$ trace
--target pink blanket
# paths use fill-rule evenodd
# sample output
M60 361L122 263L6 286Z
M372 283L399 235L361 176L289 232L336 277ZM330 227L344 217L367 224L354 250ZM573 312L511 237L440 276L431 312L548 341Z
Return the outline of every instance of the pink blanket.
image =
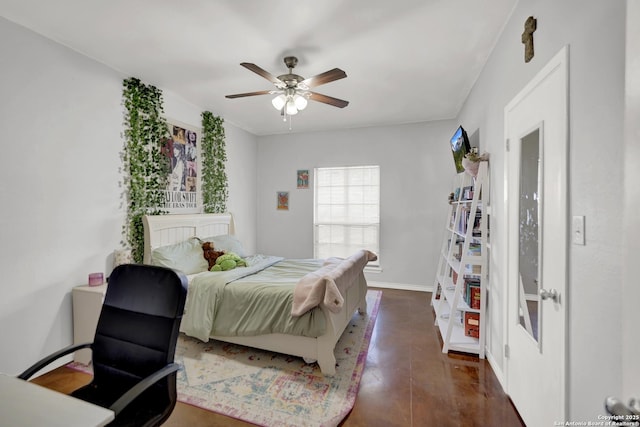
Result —
M298 281L294 290L291 316L297 317L322 303L331 311L336 313L340 311L344 303L343 295L357 279L368 262L376 260L377 256L372 252L365 250L360 250L346 259L334 258L327 259L321 268L306 275Z

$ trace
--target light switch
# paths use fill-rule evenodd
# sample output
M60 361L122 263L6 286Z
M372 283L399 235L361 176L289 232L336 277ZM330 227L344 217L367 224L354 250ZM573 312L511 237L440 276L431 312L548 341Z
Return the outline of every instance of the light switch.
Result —
M573 216L572 227L573 243L577 245L585 245L585 216Z

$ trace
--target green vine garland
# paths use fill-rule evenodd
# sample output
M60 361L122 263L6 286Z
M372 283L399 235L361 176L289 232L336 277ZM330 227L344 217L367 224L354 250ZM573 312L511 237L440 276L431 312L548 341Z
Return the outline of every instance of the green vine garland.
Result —
M223 125L224 121L222 118L214 116L211 112L206 111L202 113L203 134L202 139L202 192L204 213L221 213L226 212L226 205L228 197L228 185L225 167L227 158L226 154L225 133Z
M127 205L126 220L123 226L123 244L130 247L134 261L138 263L142 263L144 251L144 234L142 218L145 214L156 214L167 213L161 210L165 199L166 178L169 170L169 163L162 151L162 144L169 136L168 124L164 117L162 91L151 85L145 85L136 77L123 80L123 102L125 107L124 120L124 147L121 156L123 163L123 171L124 197Z

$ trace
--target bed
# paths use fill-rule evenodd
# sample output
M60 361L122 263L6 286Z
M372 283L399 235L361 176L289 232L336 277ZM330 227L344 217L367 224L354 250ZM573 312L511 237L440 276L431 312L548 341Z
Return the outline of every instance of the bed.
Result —
M355 312L366 313L366 300L367 284L363 271L367 261L375 259L375 255L365 250L347 259L309 260L290 260L264 255L246 256L250 268L241 267L225 272L199 272L200 266L186 265L192 262L202 262L191 256L183 259L180 265L189 278L189 293L180 331L205 341L212 339L301 357L308 363L317 362L324 375L335 375L335 345ZM235 231L232 214L184 214L143 216L144 232L144 263L160 265L164 256L173 263L172 255L177 258L183 257L183 252L175 252L174 248L193 243L194 238L208 240L215 236L214 241L232 245L228 248L220 248L238 252L242 250L233 239ZM277 289L284 301L275 304L290 311L276 323L287 326L258 328L247 331L237 327L231 331L226 327L236 312L249 317L261 311L257 307L264 307L270 313L276 311L266 303L253 301L245 308L239 307L242 303L237 294L260 282L261 290L268 286L261 283L265 275L271 289ZM255 318L247 319L254 324L261 324L266 321ZM251 298L261 298L262 290L251 293ZM221 281L220 277L226 277L220 284L212 285L212 281ZM211 305L203 301L208 298L216 302ZM319 278L322 278L323 287L317 287ZM227 300L232 303L224 308L222 304ZM310 324L311 333L305 329ZM329 275L336 280L328 280Z

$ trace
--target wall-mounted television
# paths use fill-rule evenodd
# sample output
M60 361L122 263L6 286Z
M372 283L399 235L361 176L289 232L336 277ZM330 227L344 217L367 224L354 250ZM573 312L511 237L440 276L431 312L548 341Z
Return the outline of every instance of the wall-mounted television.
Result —
M462 160L466 154L471 151L469 140L466 132L461 125L456 131L452 137L450 141L451 148L457 173L461 173L465 170L462 164Z

